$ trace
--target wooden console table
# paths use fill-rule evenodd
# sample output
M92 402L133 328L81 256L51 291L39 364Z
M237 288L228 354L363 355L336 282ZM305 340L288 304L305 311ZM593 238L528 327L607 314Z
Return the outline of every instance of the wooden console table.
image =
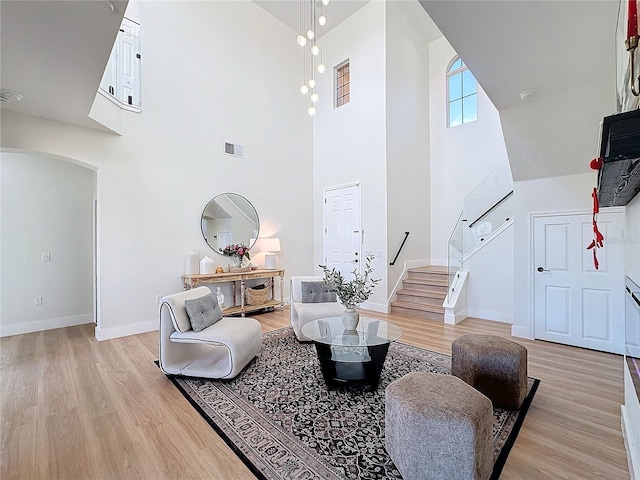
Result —
M244 317L245 313L264 309L278 307L283 308L284 304L283 291L284 293L284 270L277 270L255 270L244 273L225 273L182 275L185 291L200 285L219 283L232 283L232 306L224 309L222 313L226 316L240 314ZM245 281L254 279L270 279L271 287L271 298L266 300L265 303L258 305L245 305ZM276 277L280 277L280 298L276 300L274 286ZM236 302L237 285L240 284L240 306Z

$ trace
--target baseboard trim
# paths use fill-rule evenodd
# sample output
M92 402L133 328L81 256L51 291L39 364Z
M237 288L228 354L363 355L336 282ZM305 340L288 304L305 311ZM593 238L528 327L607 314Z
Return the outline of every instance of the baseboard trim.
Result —
M412 268L416 268L430 265L430 263L429 259L420 259L418 260L412 260L406 261L404 262L404 266L405 270Z
M513 324L513 315L511 312L493 311L480 309L476 309L468 308L468 316L481 319L494 321L504 323Z
M531 339L534 339L533 333L532 329L528 326L526 326L512 325L511 330L511 335L515 337Z
M431 259L430 265L435 266L442 266L447 267L448 265L448 260L446 259Z
M466 308L454 314L454 308L445 308L444 321L445 325L446 324L454 325L459 323L465 319L469 316Z
M628 460L630 475L630 480L640 480L640 447L633 444L631 425L628 417L626 405L621 405L621 415L622 431Z
M159 329L159 319L144 322L108 328L101 328L96 325L95 334L96 339L100 341L113 339L147 332L154 331Z
M94 323L93 314L89 313L80 315L68 316L28 322L5 325L0 327L0 337L10 336L36 332L54 329Z
M390 306L386 304L382 304L371 302L364 302L361 306L362 309L373 311L386 314L390 313Z

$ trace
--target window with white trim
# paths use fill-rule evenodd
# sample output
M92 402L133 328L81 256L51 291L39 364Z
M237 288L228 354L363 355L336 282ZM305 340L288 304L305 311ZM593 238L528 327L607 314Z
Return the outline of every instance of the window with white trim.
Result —
M477 120L477 82L475 78L461 59L457 56L451 62L447 70L446 78L447 82L447 97L448 101L447 124L448 127L454 127Z
M140 65L141 61L140 40L140 24L124 17L100 85L101 92L108 98L114 101L122 107L131 110L139 111L141 106L141 98Z
M349 102L350 100L350 74L349 59L343 62L334 68L335 76L334 74L335 82L335 108L339 107Z

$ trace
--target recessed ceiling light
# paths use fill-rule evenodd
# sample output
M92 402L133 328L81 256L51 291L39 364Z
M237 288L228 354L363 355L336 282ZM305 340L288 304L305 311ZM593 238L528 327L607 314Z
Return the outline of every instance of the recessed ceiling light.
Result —
M522 100L526 100L534 96L536 92L534 91L536 90L525 90L519 94L520 99Z
M1 89L3 90L0 90L0 101L3 102L18 102L23 99L23 96L17 92L5 89Z
M97 5L102 9L108 12L109 13L114 13L115 11L115 6L111 1L107 0L102 0L97 2Z

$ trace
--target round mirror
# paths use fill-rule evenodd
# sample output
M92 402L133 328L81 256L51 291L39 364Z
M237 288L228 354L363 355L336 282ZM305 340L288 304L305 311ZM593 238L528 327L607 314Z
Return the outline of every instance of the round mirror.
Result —
M216 252L222 255L221 249L231 244L243 244L251 248L255 243L259 233L259 219L256 211L252 204L243 196L233 193L225 193L216 196L207 204L203 211L201 219L201 228L203 236L208 245Z

